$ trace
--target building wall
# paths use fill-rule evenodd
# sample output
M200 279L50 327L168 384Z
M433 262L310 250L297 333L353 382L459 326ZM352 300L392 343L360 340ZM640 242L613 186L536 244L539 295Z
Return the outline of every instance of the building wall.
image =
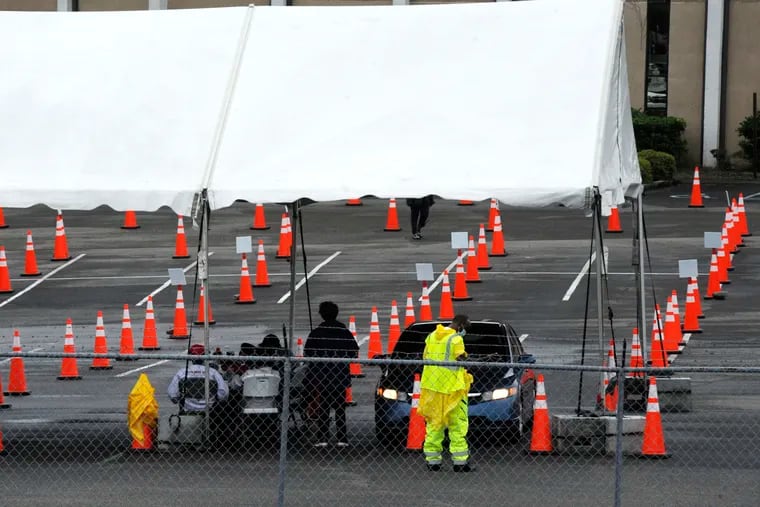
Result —
M144 10L148 8L148 0L79 0L79 11L108 11L131 10Z
M727 77L726 124L726 148L729 154L733 154L739 150L739 137L735 130L741 121L747 116L752 115L752 92L758 93L758 99L760 103L760 0L732 0L730 4L729 19L730 27L728 45L729 51L727 63ZM735 161L740 163L744 160L737 156Z
M0 11L53 11L57 9L57 0L0 0Z
M643 110L645 101L645 91L646 79L645 75L646 55L646 25L647 7L646 0L629 1L624 6L624 25L629 87L632 108Z
M246 6L252 3L255 5L270 5L270 1L254 0L168 0L168 9L175 9L198 8L226 7L237 6Z
M392 5L392 0L291 0L288 5L299 6L323 6L327 5L334 6L350 6L373 5Z

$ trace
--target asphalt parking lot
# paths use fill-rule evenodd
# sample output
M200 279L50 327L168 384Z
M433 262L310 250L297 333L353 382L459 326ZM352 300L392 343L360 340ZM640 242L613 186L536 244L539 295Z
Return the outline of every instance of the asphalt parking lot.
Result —
M81 382L58 382L59 359L26 360L30 396L5 398L13 407L0 412L6 451L2 489L9 505L180 504L195 500L234 505L272 505L277 497L278 448L272 444L199 453L157 454L135 459L123 449L129 445L125 419L126 397L140 373L146 373L155 387L162 415L174 410L164 390L180 363L166 360L115 361L112 370L92 371L80 360ZM186 268L191 283L193 259L172 259L177 217L168 209L138 214L139 230L120 230L123 215L107 208L63 212L71 261L51 262L56 211L40 205L27 209L4 209L9 228L0 230L0 242L6 249L14 293L0 295L0 348L9 351L13 329L19 329L25 351L61 352L66 319L72 318L77 350L91 353L97 312L102 310L110 350L117 348L123 304L129 304L136 344L140 341L145 298L152 293L162 353L183 353L188 342L168 339L165 331L171 327L177 290L167 284L167 268ZM605 457L535 459L524 454L525 444L481 443L472 450L480 471L462 481L449 474L425 476L419 454L379 447L374 440L372 399L379 369L369 366L352 387L357 406L349 408L350 450L315 453L305 440L295 442L288 457L287 504L386 505L433 505L494 504L504 498L550 505L612 503L613 468ZM386 336L391 300L396 300L402 317L407 291L419 295L414 263L432 262L436 275L456 260L450 245L450 232L466 231L477 236L478 225L488 219L488 202L459 207L455 201L437 201L421 241L412 240L408 225L409 209L399 199L400 232L384 232L388 200L365 198L361 207L348 207L342 202L316 203L303 207L302 222L306 261L296 258L296 282L310 277L295 291L295 337L306 337L320 300L333 300L341 307L340 320L355 316L362 357L366 357L371 308L377 306L382 334ZM490 258L492 269L479 272L483 283L467 285L473 300L455 303L456 312L510 322L540 364L579 365L586 307L586 280L581 271L590 254L591 222L580 210L559 207L521 208L501 207L508 256ZM757 448L760 376L693 374L693 412L666 416L664 425L674 458L658 463L633 462L627 470L626 505L645 501L654 505L753 505L759 493ZM212 347L235 352L243 341L258 343L267 332L282 336L282 324L289 322L289 261L275 258L282 205L265 205L270 230L252 231L253 204L240 202L212 214L209 233L210 267L209 295L216 323L209 332ZM750 228L760 223L760 184L703 185L705 208L688 209L689 185L648 190L644 202L651 264L647 282L662 306L673 288L684 294L686 281L678 277L678 259L698 259L701 291L706 287L709 259L702 233L719 231L726 205L725 194L744 193ZM703 301L702 334L692 336L676 366L757 366L760 353L757 343L757 284L760 268L756 236L737 254L726 301ZM622 234L607 234L609 299L615 337L629 339L636 320L630 208L621 209ZM240 278L240 258L234 248L237 235L263 239L272 287L254 288L256 305L234 305ZM578 398L578 372L545 371L550 410L572 413ZM32 230L41 277L21 277L27 229ZM602 361L596 334L596 306L592 284L589 318L587 361ZM584 408L593 408L596 378L587 374L582 397ZM196 313L192 286L183 292L190 322ZM191 253L196 249L197 234L186 217L185 228ZM431 292L433 311L437 313L440 285ZM0 359L0 376L7 382L7 361ZM202 340L202 328L194 326L193 341ZM256 257L248 261L253 274Z

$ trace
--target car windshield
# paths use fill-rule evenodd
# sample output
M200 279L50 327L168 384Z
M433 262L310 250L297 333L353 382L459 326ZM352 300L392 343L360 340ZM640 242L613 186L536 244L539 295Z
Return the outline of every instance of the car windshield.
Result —
M500 356L499 360L506 360L509 355L504 326L497 322L472 322L471 326L464 338L466 351L471 358L476 359L480 356L496 354ZM426 338L436 327L436 322L414 324L402 333L392 353L393 357L404 358L420 358L423 352Z

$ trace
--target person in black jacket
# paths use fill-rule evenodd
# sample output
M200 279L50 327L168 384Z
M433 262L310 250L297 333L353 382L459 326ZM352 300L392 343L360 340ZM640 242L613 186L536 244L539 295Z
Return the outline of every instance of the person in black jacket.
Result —
M313 410L316 421L316 438L315 447L327 447L330 431L330 411L334 410L335 415L336 435L339 447L348 447L346 415L346 391L351 382L349 363L309 363L303 385L310 390L310 406ZM339 310L337 305L330 301L323 301L319 307L319 313L323 320L309 335L304 346L304 357L341 358L357 358L359 347L352 334L343 323L337 320Z
M411 211L411 216L412 238L416 240L422 239L421 230L426 224L428 219L430 207L435 203L433 195L428 195L421 198L409 198L405 200Z

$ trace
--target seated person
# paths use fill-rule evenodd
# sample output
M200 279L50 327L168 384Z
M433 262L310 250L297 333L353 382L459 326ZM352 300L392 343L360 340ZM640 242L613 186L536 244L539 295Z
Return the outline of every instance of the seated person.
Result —
M259 345L255 347L253 356L265 356L284 357L286 354L286 349L282 346L278 337L273 334L267 334ZM275 369L279 369L282 365L282 361L271 360L273 361L260 360L255 363L254 367L258 368L265 367L269 367Z
M206 407L205 392L205 383L206 367L200 358L189 363L186 368L181 368L174 376L170 383L167 391L172 403L180 403L184 395L184 401L181 409L186 412L204 412ZM209 408L213 407L216 402L225 400L230 392L227 383L219 372L213 368L209 368ZM205 355L205 347L201 344L193 344L187 352L191 355ZM204 382L203 385L199 380Z

